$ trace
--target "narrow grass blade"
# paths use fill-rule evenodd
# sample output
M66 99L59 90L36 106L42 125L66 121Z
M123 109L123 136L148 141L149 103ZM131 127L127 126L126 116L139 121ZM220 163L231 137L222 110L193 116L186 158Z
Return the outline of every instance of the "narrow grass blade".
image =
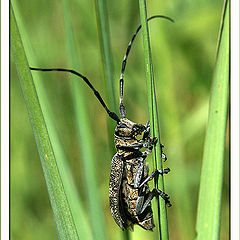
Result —
M220 227L220 217L221 207L222 191L224 160L225 138L227 118L228 116L229 86L229 1L225 1L222 21L220 29L219 42L215 68L212 85L209 112L209 116L205 142L203 159L201 177L199 196L197 221L196 230L196 239L204 239L215 240L219 239Z
M105 0L95 0L96 17L98 29L99 40L100 42L101 54L103 65L103 70L106 82L106 89L105 93L106 97L106 101L108 104L110 109L116 113L117 113L117 109L115 96L114 85L113 83L114 79L113 60L112 60L110 39L109 28L108 14L106 2ZM114 145L113 132L114 134L115 125L114 121L111 120L113 119L108 118L108 123L109 143L110 149L112 154L114 154L115 149Z
M147 18L146 1L144 0L139 0L140 14L142 27L143 39L144 50L145 60L145 64L146 78L148 90L148 102L150 119L151 129L151 137L155 136L158 138L158 142L156 146L153 150L154 168L162 168L162 162L161 155L162 157L162 152L160 144L160 137L158 121L156 100L152 65L151 54L149 35L148 28ZM158 218L159 224L158 222L159 232L159 239L164 239L162 240L168 239L168 233L167 216L165 202L162 198L157 198ZM161 175L156 183L155 181L155 185L158 189L158 185L164 192L164 185L163 178Z
M92 143L91 128L86 107L84 99L84 90L86 87L85 83L75 76L69 76L72 80L72 89L74 96L74 104L76 117L78 126L79 142L81 153L83 165L83 170L85 175L85 179L86 189L88 200L88 205L90 216L91 227L93 234L93 239L106 239L106 233L104 217L104 213L103 213L99 194L99 190L97 180L97 174L95 166L96 166L94 155L94 147ZM76 51L77 47L75 45L72 29L70 9L69 2L68 0L62 0L65 28L66 30L67 48L69 54L69 58L70 64L73 69L79 69L79 64L77 60Z
M39 77L39 73L35 73L34 76L35 84L41 107L44 117L48 131L57 162L59 171L70 207L71 207L73 217L80 238L84 237L88 239L92 239L91 233L88 221L84 207L82 203L82 200L79 195L70 170L67 159L64 152L58 136L52 114L52 110L49 103L49 98L45 92L42 79ZM33 52L29 38L20 14L17 5L15 1L12 1L12 3L19 28L19 31L24 38L22 40L26 55L29 60L32 66L38 66L37 62L34 58Z
M108 13L107 9L106 2L105 0L95 0L95 5L97 22L99 39L100 43L102 60L103 64L103 69L106 82L106 93L107 101L109 105L110 109L116 113L118 112L117 109L115 98L114 87L113 80L114 82L114 74L112 57L111 53L111 49L109 29ZM114 135L115 123L111 120L113 119L108 119L108 128L109 142L110 150L112 157L115 153L114 139ZM122 238L125 240L131 239L128 230L125 230L122 234Z
M11 9L10 13L11 41L12 51L19 77L24 97L28 111L38 149L43 170L48 189L51 204L60 240L61 239L79 239L76 228L68 201L66 195L56 161L45 123L31 74L28 66L28 62L24 50L12 8Z

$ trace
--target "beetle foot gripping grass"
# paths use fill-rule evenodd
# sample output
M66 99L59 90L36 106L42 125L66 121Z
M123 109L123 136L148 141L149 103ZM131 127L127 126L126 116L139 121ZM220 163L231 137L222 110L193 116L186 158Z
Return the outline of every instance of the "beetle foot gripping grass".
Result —
M118 123L115 129L115 144L117 151L112 160L111 167L109 192L110 206L111 213L118 226L122 229L133 229L134 224L136 224L147 230L152 230L154 227L153 214L151 205L151 201L154 197L159 196L163 198L168 206L171 206L168 195L159 189L150 190L148 182L159 175L167 174L170 170L169 168L163 169L155 169L149 176L149 169L145 160L147 156L152 150L157 141L156 137L151 138L150 133L150 125L149 121L144 125L133 122L126 118L126 110L123 103L123 78L127 60L132 44L141 27L140 24L129 43L122 65L120 80L120 119L116 113L110 111L97 90L93 87L88 78L73 70L58 68L53 69L31 68L31 70L46 71L58 71L69 72L78 76L86 82L86 83L92 90L110 117ZM164 18L173 21L172 19L161 15L156 15L148 19L148 21L155 18ZM162 153L162 159L167 160L166 156ZM144 151L140 151L144 148Z

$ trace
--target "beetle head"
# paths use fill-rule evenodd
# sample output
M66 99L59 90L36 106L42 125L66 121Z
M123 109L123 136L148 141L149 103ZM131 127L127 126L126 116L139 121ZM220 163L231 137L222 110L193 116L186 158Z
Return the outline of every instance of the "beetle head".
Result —
M126 118L121 118L115 130L115 134L116 134L121 137L134 137L138 135L141 135L144 130L146 129L144 125L135 123Z

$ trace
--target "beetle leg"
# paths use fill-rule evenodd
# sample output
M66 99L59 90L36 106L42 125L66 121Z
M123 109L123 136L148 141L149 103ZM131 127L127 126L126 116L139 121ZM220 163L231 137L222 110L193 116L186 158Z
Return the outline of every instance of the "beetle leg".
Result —
M143 154L141 155L146 156L152 152L153 146L149 146L144 152L141 153Z
M154 138L148 138L148 139L143 145L143 147L150 147L156 144L158 140L157 137L152 137Z
M146 156L152 152L152 150L153 146L148 147L143 153L142 151L143 156Z
M163 153L162 154L162 158L164 162L167 160L167 156Z
M146 123L145 130L143 136L143 140L150 138L150 120L148 120L147 125Z
M145 156L152 152L153 145L155 145L157 141L157 139L155 136L154 138L150 138L150 140L144 144L143 143L143 147L144 147L148 148L143 152L142 152ZM162 152L162 158L164 162L167 160L167 156ZM161 149L164 147L161 143Z
M134 178L134 188L139 188L140 183L142 176L144 165L144 161L141 161L138 166L137 171L136 169L136 174Z
M150 122L149 119L145 127L146 129L144 132L143 139L141 139L145 141L147 140L148 142L150 138L151 140L150 127ZM162 152L162 158L164 162L168 159L167 158L166 155ZM153 149L148 149L150 150L147 150L145 154L147 155L147 154L151 153L151 150ZM160 144L161 150L162 151L164 147L164 145ZM156 138L155 136L153 139ZM146 144L148 144L147 142Z
M136 214L138 215L142 213L143 211L142 210L143 208L144 196L139 196L137 200L136 207Z
M166 174L171 170L168 168L164 169L156 169L143 181L139 187L140 188L146 183L149 181L150 181L154 178L158 176L159 174L164 175L162 174Z
M153 138L149 138L149 141L144 144L143 143L143 147L147 148L143 153L142 151L143 156L147 156L148 154L152 152L153 145L155 145L157 141L157 138L155 137Z
M152 152L152 150L153 146L149 146L143 153L142 151L143 156L147 156L148 154ZM167 160L167 156L163 153L162 154L162 158L164 162ZM142 146L145 147L145 145Z
M163 152L164 145L160 144L162 154L162 158L164 162L167 160L167 157Z
M165 202L169 207L172 206L169 200L170 197L165 193L162 190L158 189L153 189L152 192L150 192L148 197L144 203L143 206L141 202L142 207L140 209L140 204L138 205L136 205L136 212L138 215L144 212L144 211L154 197L161 196L165 201ZM141 197L142 196L138 197L141 198ZM141 199L140 202L142 201Z
M151 129L150 128L150 120L148 120L148 122L146 124L146 129ZM151 130L149 130L149 131L150 131Z

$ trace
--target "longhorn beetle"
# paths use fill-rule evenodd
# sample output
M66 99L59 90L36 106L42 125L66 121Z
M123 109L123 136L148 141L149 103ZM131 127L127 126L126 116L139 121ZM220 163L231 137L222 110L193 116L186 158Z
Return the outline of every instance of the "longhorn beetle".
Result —
M115 144L117 152L113 157L111 164L110 182L109 189L110 208L112 216L118 225L122 230L126 229L130 227L132 229L134 224L137 224L148 231L154 229L153 214L151 206L151 200L156 196L161 196L165 201L168 206L171 206L168 195L159 189L150 190L148 182L160 174L167 174L170 170L169 168L163 169L156 169L148 176L149 169L145 160L148 154L151 153L153 147L157 141L156 137L151 138L150 133L150 122L148 121L146 125L138 124L131 121L125 117L126 111L123 102L123 78L127 60L132 44L141 27L141 24L137 29L128 45L127 50L122 63L122 68L120 78L120 119L116 113L110 111L103 100L99 93L85 76L73 70L60 68L50 69L34 68L30 67L31 70L44 71L58 71L69 72L78 76L90 87L99 101L106 111L110 118L116 121L117 125L115 129ZM156 15L148 18L148 21L155 18L164 18L173 22L171 18L161 15ZM143 135L140 141L135 137L139 135ZM162 157L165 161L167 158L163 152ZM143 148L147 149L144 151L139 151Z

